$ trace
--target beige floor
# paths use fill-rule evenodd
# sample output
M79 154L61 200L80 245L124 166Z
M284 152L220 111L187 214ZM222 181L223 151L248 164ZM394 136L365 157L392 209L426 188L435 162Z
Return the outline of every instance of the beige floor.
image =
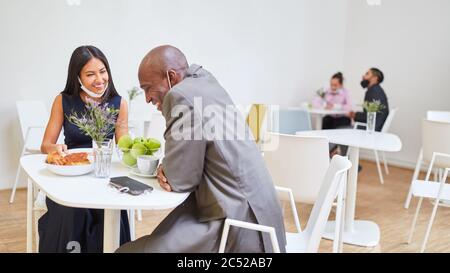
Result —
M412 244L408 246L405 242L417 201L413 201L409 210L403 209L403 204L409 185L412 174L412 170L390 167L391 174L385 177L385 186L379 183L375 165L370 162L362 162L363 169L359 177L356 214L356 218L375 221L381 228L381 240L380 245L374 248L366 248L344 245L344 252L418 252L431 211L431 202L424 202L422 212L418 222L417 230ZM16 202L12 205L8 203L10 191L0 191L0 252L26 252L26 191L22 189L17 192ZM439 208L427 248L427 252L450 252L450 208ZM137 222L137 237L151 233L158 223L164 218L168 211L153 212L145 210L142 222ZM311 206L297 204L303 228L306 223ZM332 241L322 240L320 252L331 252ZM290 215L290 211L286 211L286 227L288 231L293 231L294 226Z

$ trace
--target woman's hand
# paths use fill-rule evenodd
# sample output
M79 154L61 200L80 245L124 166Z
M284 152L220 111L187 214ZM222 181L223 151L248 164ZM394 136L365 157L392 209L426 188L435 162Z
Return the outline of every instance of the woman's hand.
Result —
M173 190L172 189L163 171L162 165L159 165L157 171L157 177L160 187L169 192Z
M55 146L55 150L57 151L59 155L64 156L68 153L68 150L67 145L63 144L56 144Z

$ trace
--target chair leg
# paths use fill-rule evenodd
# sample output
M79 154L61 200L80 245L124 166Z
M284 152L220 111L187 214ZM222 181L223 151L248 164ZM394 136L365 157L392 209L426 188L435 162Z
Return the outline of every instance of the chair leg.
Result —
M385 172L388 176L389 174L389 172L387 160L385 154L385 152L382 152L382 156L384 164L385 170Z
M411 183L406 200L405 201L404 208L407 209L409 208L410 203L412 196L412 185L413 181L417 180L419 176L420 170L422 163L423 151L421 150L418 158L413 176Z
M230 226L228 222L226 221L225 220L221 239L218 253L224 253L227 240Z
M424 240L422 244L420 252L423 253L425 250L427 242L428 241L432 226L433 223L437 212L437 209L439 205L439 199L438 197L435 201L435 203L433 209L432 214L429 221L425 235Z
M12 190L9 203L12 204L14 202L16 190L17 188L20 175L21 171L20 159L19 160L18 168L17 168L15 180ZM21 153L20 158L25 154L25 145L24 145Z
M35 245L35 253L39 253L39 239L38 226L38 215L37 211L33 209L33 213L34 227Z
M379 158L378 153L375 149L374 152L375 156L378 172L381 184L384 184L383 174L382 174Z
M134 241L136 239L135 230L135 211L136 210L132 209L128 211L129 216L129 220L130 232L131 241Z
M140 223L142 220L142 210L137 210L137 218Z
M423 199L424 198L420 198L418 203L417 206L416 210L412 223L410 231L407 242L409 244L411 243L412 239L414 233L417 220L421 207L421 206Z
M344 198L345 192L345 183L348 179L340 178L342 179L338 194L337 199L337 206L335 224L335 230L333 246L333 253L342 253L342 245L343 221Z

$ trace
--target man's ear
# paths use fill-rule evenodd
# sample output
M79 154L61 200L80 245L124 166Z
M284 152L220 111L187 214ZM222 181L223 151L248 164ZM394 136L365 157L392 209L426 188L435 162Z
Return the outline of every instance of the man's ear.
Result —
M174 70L169 70L168 72L169 78L172 84L173 85L174 85L178 84L181 80L181 76Z

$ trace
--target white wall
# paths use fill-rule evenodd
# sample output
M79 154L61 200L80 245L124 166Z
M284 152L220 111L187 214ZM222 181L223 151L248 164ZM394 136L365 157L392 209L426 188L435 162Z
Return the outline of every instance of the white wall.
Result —
M348 87L352 90L355 101L362 101L364 93L359 83L363 74L371 66L379 67L385 74L386 79L383 85L389 99L390 107L399 107L398 115L394 120L392 126L392 132L399 135L403 143L403 148L401 152L387 155L398 165L413 167L421 145L421 119L426 117L426 110L443 110L450 111L450 12L450 0L381 0L381 6L370 6L364 1L353 1L349 4L344 64Z
M248 0L244 1L234 0L113 0L81 0L81 6L68 6L64 0L0 0L0 78L2 98L0 102L0 136L3 146L3 152L0 158L0 189L11 187L22 143L14 101L26 99L42 99L50 106L53 99L64 87L70 54L78 45L91 44L98 46L108 57L116 85L122 95L126 96L126 90L137 85L137 66L147 51L160 44L172 44L185 51L189 62L198 63L213 72L229 92L237 104L259 102L284 105L294 105L312 96L312 92L325 82L335 71L343 69L343 64L347 10L347 0ZM141 111L148 108L143 103L143 97L139 97Z

